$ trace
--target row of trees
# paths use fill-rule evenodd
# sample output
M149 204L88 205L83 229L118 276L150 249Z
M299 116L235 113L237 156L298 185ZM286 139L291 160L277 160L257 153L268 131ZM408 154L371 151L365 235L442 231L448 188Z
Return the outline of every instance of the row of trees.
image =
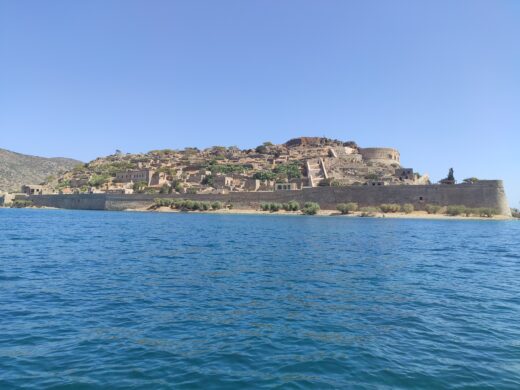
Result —
M414 206L408 203L403 205L395 204L382 204L377 207L367 207L359 208L357 203L351 202L349 203L342 203L337 205L337 210L341 212L341 214L348 214L359 211L363 214L373 214L378 212L387 213L392 213L403 212L408 214L414 212ZM425 211L429 214L436 214L442 211L446 214L452 216L458 216L463 215L468 216L492 217L498 214L498 210L491 208L472 208L462 205L454 205L443 207L439 205L427 204L425 207Z
M222 202L218 201L213 202L205 201L199 201L180 199L176 199L158 198L155 199L153 208L165 207L169 207L173 209L177 209L183 211L200 211L219 210L225 207L231 208L233 206L230 204L227 205Z
M156 198L153 208L168 207L184 211L203 211L218 210L224 208L232 208L232 204L228 204L218 201L211 202L207 201L198 201L182 199ZM395 204L381 204L380 206L360 207L354 202L338 204L336 208L343 215L359 212L361 216L373 216L377 213L392 213L403 212L408 214L414 212L414 206L408 203L403 205ZM491 208L472 208L461 205L454 205L443 207L436 205L428 204L424 207L428 214L436 214L442 212L450 216L477 216L490 218L498 214L498 210ZM315 215L320 211L320 207L318 203L312 202L307 202L302 205L294 200L285 203L271 202L262 203L259 208L263 211L276 212L283 210L290 212L300 212L307 215ZM29 201L17 201L11 207L26 207L33 204Z
M446 214L452 216L456 216L463 215L468 217L473 216L477 216L490 218L498 213L496 209L490 208L473 208L467 207L463 205L453 205L451 206L447 206L446 210Z
M365 207L359 208L358 204L354 202L350 202L348 203L341 203L337 205L336 209L342 213L340 214L349 214L355 212L359 210L362 214L365 213L373 213L378 212L389 213L404 212L408 214L414 211L414 205L407 203L402 205L398 204L382 204L378 207Z
M293 212L300 211L304 214L309 215L314 215L318 213L320 209L319 203L312 202L308 202L304 203L303 208L300 203L294 200L284 203L270 202L272 203L263 203L259 206L262 211L277 212L281 210L289 211Z

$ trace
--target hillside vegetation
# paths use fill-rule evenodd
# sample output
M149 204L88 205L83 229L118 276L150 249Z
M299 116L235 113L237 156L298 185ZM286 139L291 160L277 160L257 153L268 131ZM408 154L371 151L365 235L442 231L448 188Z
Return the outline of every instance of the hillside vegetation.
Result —
M296 190L305 187L361 185L420 184L429 183L428 176L416 174L411 168L400 167L398 150L388 148L359 148L355 142L330 139L322 137L298 137L278 145L267 141L253 149L240 149L236 147L215 146L201 150L194 147L188 147L181 150L164 149L135 154L119 152L78 166L54 180L47 181L48 190L63 193L112 192L127 193L220 193L230 191L274 191L277 184L279 190Z
M4 149L0 149L0 191L5 191L12 192L19 191L22 184L38 184L44 182L51 176L59 176L81 163L80 161L66 158L46 158L21 154L10 151Z

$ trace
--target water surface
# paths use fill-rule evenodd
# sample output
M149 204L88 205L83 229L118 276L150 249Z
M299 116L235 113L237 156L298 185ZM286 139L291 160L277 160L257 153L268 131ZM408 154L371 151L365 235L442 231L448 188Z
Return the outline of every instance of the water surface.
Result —
M513 221L444 221L321 217L247 216L0 209L0 388L67 388L71 389L158 388L411 388L520 388L520 223Z

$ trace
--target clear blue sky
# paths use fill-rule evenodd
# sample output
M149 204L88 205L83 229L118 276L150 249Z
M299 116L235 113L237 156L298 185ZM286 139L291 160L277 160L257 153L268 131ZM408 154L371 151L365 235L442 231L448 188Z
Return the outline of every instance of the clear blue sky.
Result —
M455 1L239 0L234 1L114 0L62 1L0 0L0 147L36 155L74 157L86 161L115 151L136 152L159 148L205 147L215 145L255 146L266 140L278 143L299 135L315 135L356 141L362 146L391 146L400 149L403 164L440 180L452 166L457 177L504 178L511 206L520 205L520 1L480 0Z

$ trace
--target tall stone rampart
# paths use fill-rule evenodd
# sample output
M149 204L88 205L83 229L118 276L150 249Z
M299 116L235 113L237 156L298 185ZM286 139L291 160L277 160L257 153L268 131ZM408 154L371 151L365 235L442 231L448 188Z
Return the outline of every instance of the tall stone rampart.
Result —
M35 206L40 206L67 209L96 210L106 210L106 202L107 194L78 194L76 195L34 195L24 198L31 200Z
M299 191L251 192L232 192L226 195L216 194L191 194L157 195L140 194L130 195L104 194L56 195L40 195L28 197L35 205L71 209L102 210L116 210L135 209L149 206L153 203L155 198L178 198L209 201L218 201L229 202L238 208L257 208L263 202L287 202L293 199L302 203L311 201L319 203L322 209L334 209L338 203L355 202L361 207L368 206L378 206L383 203L412 203L417 210L423 209L426 204L436 204L441 206L454 205L464 205L468 207L485 207L497 209L500 214L510 216L510 209L508 205L502 181L487 180L471 184L445 185L414 185L326 187L306 188Z

